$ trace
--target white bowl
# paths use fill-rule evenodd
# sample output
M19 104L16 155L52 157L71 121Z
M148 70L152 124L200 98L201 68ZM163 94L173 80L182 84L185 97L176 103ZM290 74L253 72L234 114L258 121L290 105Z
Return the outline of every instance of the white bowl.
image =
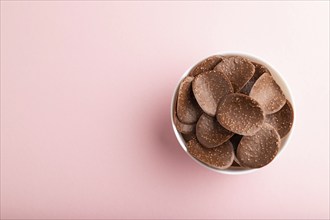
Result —
M174 132L177 139L184 151L195 161L199 164L209 169L218 173L228 174L233 175L245 174L253 172L262 168L254 169L239 167L230 167L223 170L214 168L207 165L199 161L190 155L185 144L185 141L182 136L177 130L173 119L174 107L175 99L180 83L184 77L186 77L192 69L197 63L192 66L183 74L176 87L172 98L171 107L171 121ZM213 54L213 55L232 56L236 56L234 55L245 57L254 62L264 65L271 73L274 79L281 88L285 95L292 105L294 110L294 104L289 87L279 72L266 62L259 58L253 55L241 52L224 52L222 53ZM285 146L289 143L289 140L293 130L294 124L289 133L285 137L281 139L281 145L278 153L274 160L270 163L273 163L280 155L283 151Z

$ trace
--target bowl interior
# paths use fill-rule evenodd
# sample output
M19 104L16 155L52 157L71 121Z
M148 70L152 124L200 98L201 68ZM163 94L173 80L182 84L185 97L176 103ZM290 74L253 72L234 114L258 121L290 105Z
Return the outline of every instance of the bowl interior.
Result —
M222 170L210 167L194 158L188 152L185 143L185 141L182 136L177 130L174 123L173 118L174 109L175 105L175 100L178 90L180 83L184 77L188 75L191 70L196 64L195 64L184 73L178 83L172 98L171 107L171 116L172 126L177 139L184 151L194 160L201 165L211 170L219 173L236 175L237 174L242 174L254 172L259 169L252 169L240 167L230 167L224 170ZM278 71L277 71L270 65L266 62L259 58L255 56L244 53L238 52L227 52L225 53L218 53L213 55L233 56L238 55L236 56L241 56L247 58L252 61L264 65L270 72L274 79L281 88L285 95L292 105L294 110L294 104L292 98L291 93L285 81L281 76ZM289 140L289 138L293 130L293 125L291 130L285 137L281 139L281 143L279 151L273 162L277 159Z

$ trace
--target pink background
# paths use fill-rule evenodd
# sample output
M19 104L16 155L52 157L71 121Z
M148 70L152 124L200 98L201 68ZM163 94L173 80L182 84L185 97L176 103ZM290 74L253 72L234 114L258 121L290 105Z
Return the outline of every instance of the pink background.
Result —
M329 2L232 2L150 2L22 1L1 1L1 218L58 218L263 218L280 218L313 219L329 218L329 16ZM258 172L240 176L231 176L214 173L197 164L186 155L177 142L170 124L170 101L175 85L185 70L202 58L214 52L236 50L251 53L263 58L279 70L290 85L296 106L296 127L289 145L278 160Z

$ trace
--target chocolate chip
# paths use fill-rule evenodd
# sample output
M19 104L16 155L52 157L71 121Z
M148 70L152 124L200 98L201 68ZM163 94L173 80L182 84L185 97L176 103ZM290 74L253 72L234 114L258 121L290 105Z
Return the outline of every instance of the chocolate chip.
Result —
M221 126L217 121L215 117L208 116L208 115L204 113L200 118L197 123L196 128L196 135L198 140L204 147L211 148L217 147L227 141L230 137L234 135L234 134Z
M266 122L271 125L276 129L280 136L282 138L288 134L292 127L294 118L293 110L292 106L289 101L286 101L286 104L277 112L266 116L265 122Z
M251 79L248 81L240 91L240 93L242 93L248 95L249 95L250 91L251 91L252 87L258 78L264 73L270 73L270 71L264 66L260 64L253 62L252 63L255 67L255 72Z
M277 154L279 150L280 142L280 137L275 128L265 122L262 127L255 135L251 136L244 136L240 142L236 152L236 156L238 161L241 166L249 168L259 168L264 166L270 163L274 159Z
M222 72L211 70L213 71L204 72L196 76L192 83L193 92L199 105L203 110L206 113L211 116L215 116L218 103L222 97L228 94L234 92L231 84L227 77Z
M227 57L222 60L214 69L224 73L228 78L232 84L234 91L235 92L239 91L251 78L254 74L255 70L255 66L247 59L242 57L234 56L230 56L232 57Z
M226 96L220 101L217 112L217 120L222 126L228 130L241 135L252 135L256 133L261 127L264 121L264 114L262 109L258 102L246 95L238 93L233 93L235 94L230 94Z
M207 165L218 169L225 169L231 166L232 163L234 159L234 152L232 144L228 141L221 145L217 147L213 148L204 148L197 140L193 139L194 140L190 140L187 144L187 147L188 151L193 157Z
M202 113L202 111L199 106L195 99L192 91L192 87L191 85L194 78L192 77L187 77L182 80L182 81L180 85L178 93L177 108L177 115L179 120L183 123L187 124L191 124L196 123Z
M201 73L204 72L208 71L213 70L213 69L222 59L222 57L217 55L206 58L199 63L190 71L189 76L196 76Z
M250 96L259 102L266 114L271 114L276 112L282 108L284 106L286 102L286 98L284 94L279 85L278 85L270 74L271 73L264 73L255 83L252 88L250 92Z

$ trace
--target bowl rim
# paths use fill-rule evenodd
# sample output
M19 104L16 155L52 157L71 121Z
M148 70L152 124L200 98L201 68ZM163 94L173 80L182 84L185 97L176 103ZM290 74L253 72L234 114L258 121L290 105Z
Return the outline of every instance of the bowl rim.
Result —
M180 132L178 132L174 123L173 115L174 113L174 107L176 100L176 96L181 82L189 73L200 61L205 59L208 57L217 55L224 56L241 56L247 58L253 62L259 63L265 66L271 73L274 79L281 88L287 99L291 104L294 111L295 116L295 104L293 100L292 93L288 84L281 74L271 65L268 62L261 58L252 54L240 51L224 51L222 52L218 52L210 55L200 60L185 71L177 83L174 90L171 101L171 105L170 114L172 127L175 135L181 147L189 157L202 166L217 173L227 174L232 175L238 175L251 173L263 168L267 167L270 163L263 167L259 168L251 168L253 169L248 168L236 167L237 168L232 167L225 169L217 169L209 166L203 163L195 158L191 155L189 153L186 147L185 142ZM295 125L294 120L291 129L287 135L281 139L281 145L279 151L276 156L271 163L278 159L284 149L288 144L291 139L291 135L294 129Z

